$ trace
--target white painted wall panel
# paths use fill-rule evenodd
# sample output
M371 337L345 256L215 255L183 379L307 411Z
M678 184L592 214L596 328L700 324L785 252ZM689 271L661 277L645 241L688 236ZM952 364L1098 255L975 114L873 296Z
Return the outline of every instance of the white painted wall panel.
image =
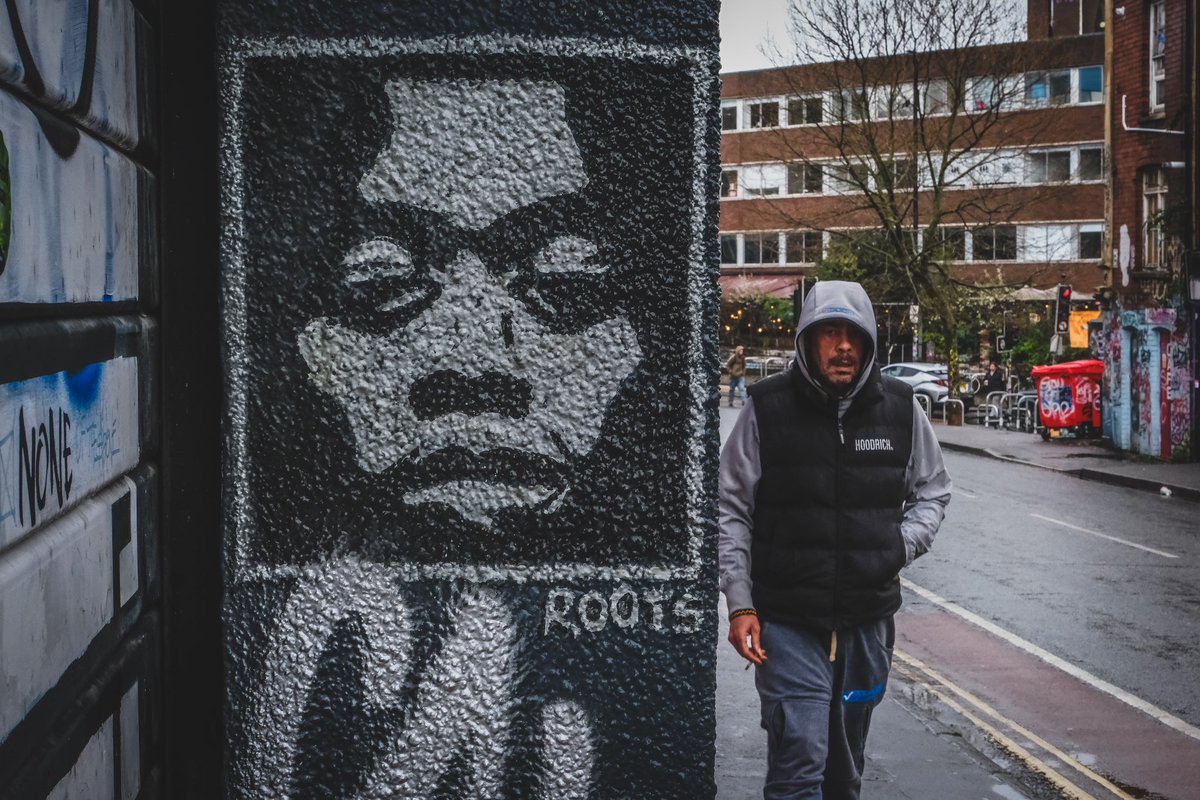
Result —
M74 303L136 300L138 296L139 182L135 164L108 146L82 134L72 152L61 156L51 145L33 113L7 91L0 91L0 133L3 137L10 188L9 197L0 197L11 216L11 236L0 273L0 303Z
M113 797L114 784L113 779L113 730L114 720L110 718L104 722L85 747L76 763L47 796L47 800L103 800Z
M66 511L86 496L137 465L139 457L138 404L138 366L136 358L122 357L89 366L75 373L62 372L0 386L0 548L7 546L38 526Z
M0 742L47 691L56 684L64 670L87 650L95 636L113 618L113 557L112 504L135 489L131 480L123 479L65 517L0 555Z
M131 148L137 145L139 128L137 96L138 74L136 39L139 19L129 0L101 0L97 18L95 63L88 108L78 108L85 81L88 28L88 0L15 0L17 22L28 44L34 70L44 86L44 99L49 104L75 113L94 129ZM0 80L20 85L36 94L35 80L21 58L10 12L0 8Z

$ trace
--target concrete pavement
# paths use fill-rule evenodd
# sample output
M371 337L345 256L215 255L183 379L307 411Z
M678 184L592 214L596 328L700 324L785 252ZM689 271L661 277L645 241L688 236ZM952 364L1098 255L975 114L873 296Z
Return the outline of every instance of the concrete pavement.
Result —
M886 696L872 717L862 795L863 800L1018 800L1036 797L974 747L961 732L967 721L931 713L922 682L897 669L892 671ZM723 621L718 645L716 714L717 728L716 776L717 800L753 800L761 797L766 760L766 735L760 726L759 702L754 687L754 675L727 642L728 624ZM722 621L727 615L722 599L720 610Z

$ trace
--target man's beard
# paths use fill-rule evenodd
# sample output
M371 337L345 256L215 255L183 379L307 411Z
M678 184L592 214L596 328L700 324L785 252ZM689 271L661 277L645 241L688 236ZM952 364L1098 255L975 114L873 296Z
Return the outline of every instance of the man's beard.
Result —
M861 362L857 359L852 357L830 358L823 364L819 376L819 380L823 388L831 395L840 398L848 394L856 384L861 374ZM828 377L834 367L849 367L853 369L853 374L847 379L843 381L835 381Z

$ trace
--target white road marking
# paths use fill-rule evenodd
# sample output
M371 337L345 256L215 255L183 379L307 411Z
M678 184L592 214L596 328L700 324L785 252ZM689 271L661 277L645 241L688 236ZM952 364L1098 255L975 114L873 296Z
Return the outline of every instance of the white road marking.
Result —
M1089 534L1114 542L1141 550L1167 558L1178 559L1178 555L1145 546L1123 539L1077 526L1071 523L1051 518L1031 512L1032 517L1077 531Z
M989 621L953 602L902 577L901 582L903 586L921 597L1000 638L1096 689L1150 716L1165 725L1193 739L1200 741L1200 729L1156 706L1094 675Z

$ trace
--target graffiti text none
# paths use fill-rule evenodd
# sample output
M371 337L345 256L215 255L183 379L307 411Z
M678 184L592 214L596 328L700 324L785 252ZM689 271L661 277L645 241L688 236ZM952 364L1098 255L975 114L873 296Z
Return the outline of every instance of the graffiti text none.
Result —
M70 417L62 408L48 410L46 421L27 427L23 407L19 411L18 481L22 484L18 488L20 523L26 523L26 501L29 508L29 524L35 524L38 512L43 511L52 497L60 510L70 498L73 476L70 461L72 451L68 443L71 424Z

